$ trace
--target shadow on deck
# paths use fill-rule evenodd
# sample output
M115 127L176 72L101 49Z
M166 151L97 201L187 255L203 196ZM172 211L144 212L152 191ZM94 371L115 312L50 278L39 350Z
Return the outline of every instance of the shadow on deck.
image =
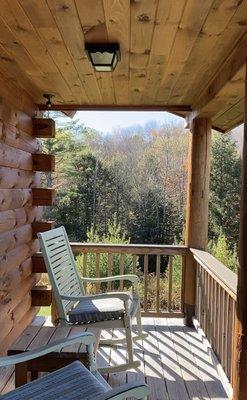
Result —
M228 400L230 397L231 389L210 345L200 329L196 331L184 326L181 319L153 318L143 318L143 322L144 330L150 334L147 339L135 345L135 356L141 361L141 365L139 369L115 374L110 374L105 377L111 386L118 386L125 383L133 381L144 381L150 386L150 400ZM98 350L97 361L98 366L103 366L110 362L115 365L124 362L126 355L126 349L120 346L116 348L102 347ZM0 390L4 393L14 388L14 380L13 369L2 369L0 372ZM122 335L121 330L114 330L111 335L118 338ZM110 333L103 331L102 336L109 337ZM43 321L44 325L49 325L49 320Z

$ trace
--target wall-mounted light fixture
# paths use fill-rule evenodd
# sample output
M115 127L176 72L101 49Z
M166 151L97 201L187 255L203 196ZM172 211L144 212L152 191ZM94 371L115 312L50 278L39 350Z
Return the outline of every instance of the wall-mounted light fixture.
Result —
M44 94L43 95L43 96L46 100L46 104L47 108L51 108L52 104L51 100L53 96L55 95L46 93Z
M85 50L88 57L94 68L98 72L110 72L114 70L118 62L121 58L119 43L85 43Z

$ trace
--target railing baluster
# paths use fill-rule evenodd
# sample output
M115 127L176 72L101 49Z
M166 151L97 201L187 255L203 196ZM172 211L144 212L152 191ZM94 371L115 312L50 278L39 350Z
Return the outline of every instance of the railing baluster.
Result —
M232 323L233 329L231 331L231 384L233 383L234 369L235 366L233 362L232 364L233 353L234 355L234 337L233 332L235 331L236 321L236 302L233 303L232 318Z
M202 273L202 327L204 332L206 332L206 291L205 282L206 272L203 268Z
M120 255L119 267L120 275L124 275L124 255L122 252ZM122 280L121 279L119 287L120 291L122 291L124 287L124 281Z
M132 256L132 270L133 274L136 274L137 272L137 256L138 255L134 254Z
M222 296L222 288L220 284L219 287L219 304L218 309L219 327L219 336L218 353L220 361L221 363L222 361L222 322L223 318L222 311L223 306L222 301L223 301Z
M108 277L111 276L112 276L113 259L113 255L112 253L108 253ZM112 282L108 282L107 285L107 290L110 291L111 291L112 287Z
M87 254L85 251L83 254L83 272L82 270L83 277L86 277L87 275Z
M213 282L213 291L212 295L213 299L213 331L212 346L215 351L216 348L216 326L218 317L217 314L217 283L214 279Z
M197 263L197 267L198 281L197 281L198 283L197 288L198 292L197 297L197 317L200 324L201 326L202 316L202 275L202 270L201 266Z
M85 251L83 254L83 268L82 273L83 277L87 277L87 254ZM85 293L87 293L87 284L85 281L83 285Z
M168 311L171 312L172 308L172 297L173 279L173 257L171 256L169 257L168 272Z
M209 341L211 341L212 333L212 309L211 305L212 300L211 283L211 277L208 273L207 285L207 289L208 293L207 300L207 304L208 322L208 337Z
M208 337L209 319L208 302L208 282L209 276L206 270L205 273L205 302L204 307L205 325L205 332Z
M159 312L160 308L160 263L161 259L160 255L157 255L156 258L156 311Z
M95 253L95 274L96 278L99 278L100 276L100 253L96 252L98 253ZM100 285L98 282L96 285L96 293L99 293L100 289Z
M215 348L216 354L219 355L219 345L220 329L220 325L219 316L220 318L219 310L220 304L219 297L219 293L220 287L217 281L216 283L216 308L217 312L216 325L216 331L215 344L216 342Z
M148 287L148 256L146 253L144 256L144 307L143 305L144 311L147 311L147 303Z
M229 339L228 336L229 315L229 308L230 298L229 294L225 292L225 310L224 315L225 313L224 333L224 346L223 350L224 360L224 370L227 371L227 364L228 344Z
M180 294L181 293L180 299L181 304L180 305L180 310L182 311L184 308L184 291L185 275L186 261L186 257L182 256L182 263L181 278Z

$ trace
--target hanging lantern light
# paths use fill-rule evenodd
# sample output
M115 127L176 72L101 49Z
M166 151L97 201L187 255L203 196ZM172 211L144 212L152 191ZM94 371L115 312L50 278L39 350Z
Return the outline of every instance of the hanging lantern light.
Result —
M85 50L89 60L92 64L96 72L109 72L114 71L117 64L121 59L120 48L118 43L85 43Z

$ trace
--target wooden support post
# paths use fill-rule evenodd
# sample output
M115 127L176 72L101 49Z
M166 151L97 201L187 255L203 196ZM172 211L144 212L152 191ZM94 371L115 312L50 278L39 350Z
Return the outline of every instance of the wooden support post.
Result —
M233 366L233 400L246 400L247 392L247 294L247 247L246 243L247 239L247 62L246 64L245 96L245 112L244 133L243 148L242 171L242 184L241 201L240 224L239 249L239 260L238 281L237 294L236 313L234 339Z
M208 232L208 213L209 191L210 169L211 147L211 121L206 118L195 118L191 124L191 128L189 148L188 171L188 186L187 199L186 222L185 244L189 247L193 247L201 249L205 248L207 244ZM193 327L193 318L195 314L196 275L196 265L191 253L189 253L185 261L184 280L183 285L185 322L187 326Z
M34 118L33 121L33 136L39 138L54 138L55 136L55 121L51 119L39 118Z
M51 154L45 154L35 153L37 154L32 154L33 167L33 171L53 172L55 171L55 156Z

